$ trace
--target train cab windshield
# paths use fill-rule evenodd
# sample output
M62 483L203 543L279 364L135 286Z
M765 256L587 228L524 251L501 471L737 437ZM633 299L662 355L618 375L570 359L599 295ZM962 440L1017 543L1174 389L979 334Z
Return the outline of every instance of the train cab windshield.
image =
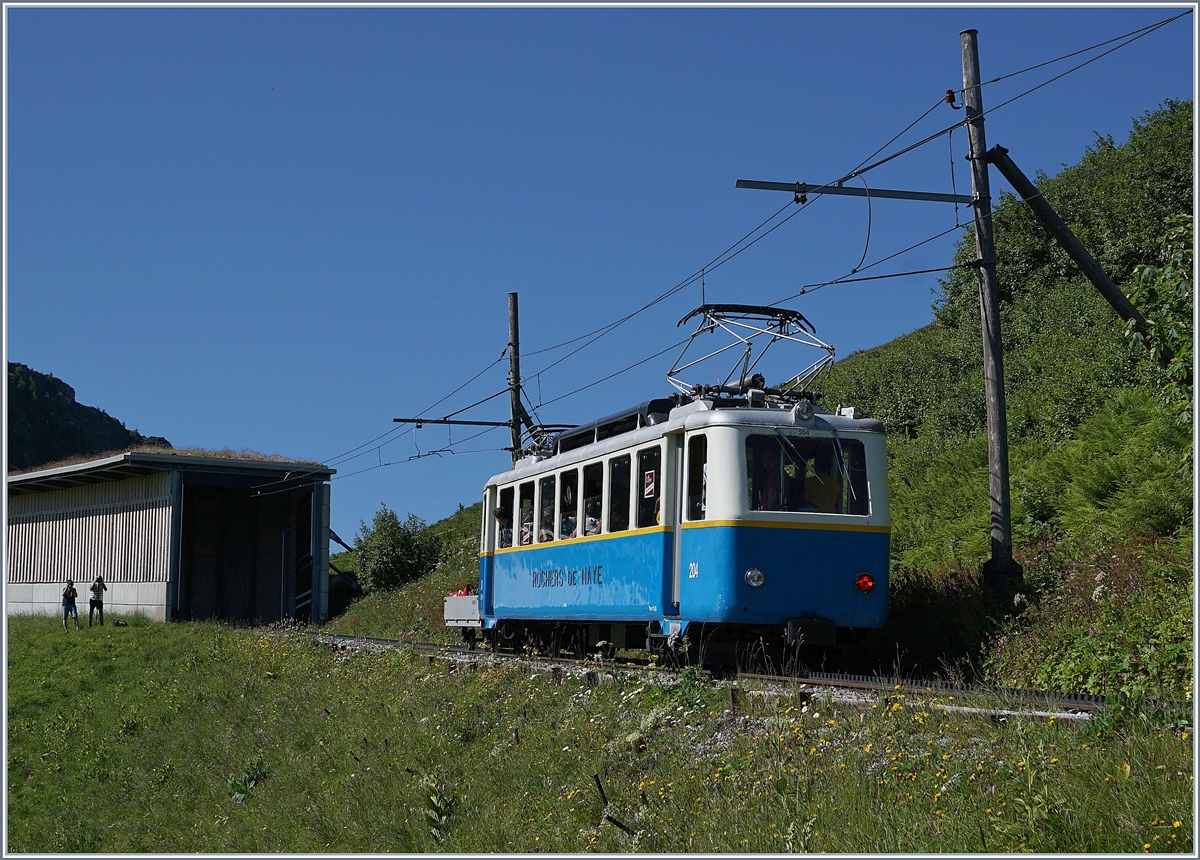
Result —
M768 433L752 433L745 438L748 504L751 511L771 511L869 515L869 503L865 455L862 443L855 439L793 435L781 430Z

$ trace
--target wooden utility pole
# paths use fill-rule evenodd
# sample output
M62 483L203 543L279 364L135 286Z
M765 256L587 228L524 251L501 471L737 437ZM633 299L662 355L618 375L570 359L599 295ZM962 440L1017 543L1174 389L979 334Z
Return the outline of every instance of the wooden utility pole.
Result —
M510 362L510 366L508 379L510 392L510 409L512 452L512 460L514 467L520 458L521 450L522 419L526 414L520 399L521 388L519 342L518 293L509 292L508 299L509 341L508 345Z
M974 222L980 295L989 459L989 490L991 514L991 557L989 566L996 595L1006 597L1012 547L1007 430L1002 345L990 199L990 189L984 129L976 29L961 31L963 82L963 102L967 117L974 202Z

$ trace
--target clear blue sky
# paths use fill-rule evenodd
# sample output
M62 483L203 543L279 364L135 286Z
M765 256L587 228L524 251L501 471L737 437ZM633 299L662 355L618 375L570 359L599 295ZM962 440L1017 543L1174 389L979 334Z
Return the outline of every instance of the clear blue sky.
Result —
M69 382L81 400L178 446L245 448L334 464L332 526L347 541L381 504L433 521L477 500L487 477L508 467L505 451L399 462L448 443L446 428L425 427L351 460L337 457L393 429L392 417L418 414L484 368L484 376L429 414L445 414L505 388L506 293L519 291L526 388L534 403L550 400L659 351L680 338L675 323L701 300L692 286L538 377L561 352L531 354L623 316L694 273L786 202L787 195L734 189L736 178L826 183L846 173L962 82L959 31L977 28L985 81L1176 15L1180 7L1135 8L437 9L229 9L11 8L7 9L7 357ZM1097 132L1123 139L1134 117L1168 99L1193 97L1194 16L1187 16L987 116L986 131L1030 175L1076 162ZM706 278L707 300L767 304L856 267L866 246L868 212L861 199L825 197ZM793 303L844 356L928 324L935 274L822 289ZM545 422L576 424L665 393L670 354L537 412ZM877 201L872 209L867 264L953 226L957 214L949 204ZM950 191L950 143L944 137L866 175L871 187ZM983 90L985 107L997 105L1095 53L994 83ZM955 233L872 271L903 271L949 265ZM963 115L943 104L889 151L950 125ZM953 135L956 187L969 192L966 135ZM507 445L505 430L454 446L461 452ZM506 420L503 396L462 417Z

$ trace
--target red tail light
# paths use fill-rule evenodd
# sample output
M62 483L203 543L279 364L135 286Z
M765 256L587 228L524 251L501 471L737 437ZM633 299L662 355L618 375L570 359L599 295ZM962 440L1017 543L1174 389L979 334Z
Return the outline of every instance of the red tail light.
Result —
M862 573L856 579L855 584L859 591L865 594L871 591L875 585L875 579L868 573Z

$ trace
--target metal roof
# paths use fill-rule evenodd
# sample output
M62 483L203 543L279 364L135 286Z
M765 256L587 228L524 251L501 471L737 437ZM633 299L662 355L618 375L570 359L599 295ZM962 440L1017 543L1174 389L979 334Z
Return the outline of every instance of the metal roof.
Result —
M245 475L265 475L283 480L308 478L324 482L337 471L322 464L182 455L141 452L127 452L111 457L62 467L7 476L8 493L15 495L63 489L82 485L121 480L166 471L186 471Z

